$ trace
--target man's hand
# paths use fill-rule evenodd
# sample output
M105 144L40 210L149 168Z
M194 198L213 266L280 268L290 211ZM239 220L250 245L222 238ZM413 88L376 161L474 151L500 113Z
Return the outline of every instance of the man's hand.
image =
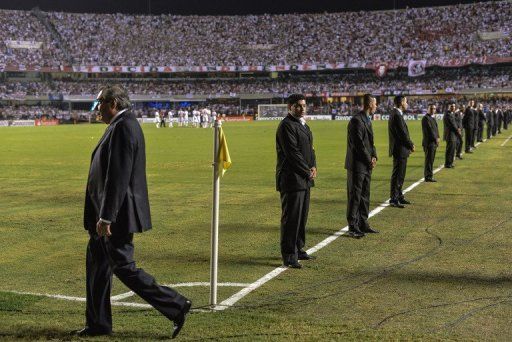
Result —
M106 236L112 236L110 228L111 224L109 224L101 220L97 221L96 230L99 236L101 237Z
M377 161L378 160L374 157L372 157L371 162L371 169L374 169L376 165Z
M413 144L411 151L411 152L415 152L415 145Z
M436 143L437 141L437 146L439 146L440 140L440 138L437 138Z
M317 171L316 167L312 167L310 170L310 175L309 177L311 180L316 178L317 176Z

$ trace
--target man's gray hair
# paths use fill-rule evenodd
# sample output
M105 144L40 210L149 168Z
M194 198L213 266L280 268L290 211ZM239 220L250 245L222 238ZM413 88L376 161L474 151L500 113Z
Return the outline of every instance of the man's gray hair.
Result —
M119 110L127 109L131 107L131 104L127 90L123 87L119 85L106 85L101 88L101 97L109 102L116 100L116 109Z

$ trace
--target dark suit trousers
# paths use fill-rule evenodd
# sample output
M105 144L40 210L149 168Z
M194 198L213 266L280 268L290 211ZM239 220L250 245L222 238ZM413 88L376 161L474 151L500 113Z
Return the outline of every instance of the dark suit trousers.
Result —
M462 136L457 135L457 139L455 143L456 147L456 155L459 157L461 157L462 154L463 140Z
M475 145L475 144L478 137L478 126L474 128L473 131L471 145L474 149Z
M487 127L487 139L491 139L492 135L493 135L492 132L492 127L493 129L492 124L491 126L488 122Z
M465 129L465 152L468 152L473 145L473 140L472 135L473 137L473 128L468 128L470 129Z
M457 141L456 141L449 140L445 142L447 143L445 154L445 166L449 166L453 165L454 160Z
M350 228L355 227L355 228L364 230L369 227L368 222L370 198L370 186L371 176L369 173L355 172L349 170L347 174L347 220Z
M437 148L436 144L430 144L428 145L423 147L425 154L424 176L426 179L431 178L433 178L433 166L435 158Z
M477 141L483 141L483 133L484 125L483 123L479 123L477 134Z
M298 252L304 248L305 244L305 230L309 211L310 193L310 189L292 192L280 192L282 210L281 223L281 238L280 240L281 252L284 262L296 262L298 257Z
M87 293L86 312L86 325L95 331L112 332L112 325L110 297L112 281L112 274L116 275L125 285L169 319L173 320L182 310L187 299L172 289L167 287L158 285L153 277L140 268L136 268L133 258L134 251L133 234L129 234L118 236L113 235L108 238L99 236L95 233L90 234L90 240L87 248L86 265L86 289Z
M407 163L407 157L403 158L398 158L393 156L393 168L392 172L391 183L390 196L391 200L398 200L403 199L402 187L405 179Z

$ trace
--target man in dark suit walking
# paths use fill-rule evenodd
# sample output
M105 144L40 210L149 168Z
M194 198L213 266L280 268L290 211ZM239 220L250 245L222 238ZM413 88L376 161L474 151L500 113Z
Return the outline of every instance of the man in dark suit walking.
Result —
M458 126L454 115L455 107L455 103L450 103L448 111L443 117L444 130L443 139L447 142L445 157L445 164L444 164L446 168L454 168L454 163L453 165L455 154L457 140L462 136L462 130Z
M377 108L377 103L376 98L369 94L363 96L363 110L352 117L348 125L347 132L347 151L345 161L345 169L347 169L347 218L349 229L348 235L357 238L363 237L367 233L378 233L378 231L371 228L368 222L370 197L370 190L371 174L376 165L377 159L376 149L374 143L374 136L371 121L371 117L375 112Z
M404 204L412 204L405 199L403 194L402 189L406 174L407 160L411 152L415 152L415 146L410 138L408 128L403 116L408 107L406 96L395 96L394 101L395 107L393 108L388 122L389 144L389 155L393 157L393 168L391 180L390 199L389 204L394 207L404 208Z
M280 194L282 210L281 223L281 236L280 243L284 267L297 268L303 267L298 260L308 260L313 258L304 251L306 227L309 209L310 195L310 189L314 184L317 173L315 152L313 146L313 136L304 118L306 111L306 101L304 96L300 94L291 94L288 99L288 114L279 124L276 135L276 150L277 154L276 177L276 187Z
M425 161L424 172L425 182L437 182L433 177L433 165L437 148L439 145L439 132L437 122L434 115L436 111L436 107L434 104L430 104L428 108L428 112L422 119L422 131L423 137L422 142L422 146L425 153Z
M151 222L146 177L145 141L142 130L134 114L130 112L130 102L126 90L119 86L104 86L97 97L94 109L98 110L103 122L109 125L92 154L85 199L84 226L89 235L86 259L86 327L74 333L80 336L110 335L112 328L110 295L112 282L112 274L116 275L125 285L173 322L172 338L177 336L183 325L191 304L189 300L170 288L158 285L153 277L135 265L134 256L133 234L151 229Z

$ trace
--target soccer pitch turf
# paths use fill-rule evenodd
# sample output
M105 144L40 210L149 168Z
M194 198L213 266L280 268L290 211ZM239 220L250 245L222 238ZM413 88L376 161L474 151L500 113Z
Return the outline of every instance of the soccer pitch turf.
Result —
M305 261L303 270L288 270L249 294L230 308L219 312L194 312L189 317L180 338L184 340L250 340L471 339L509 340L512 333L512 293L510 263L512 216L510 209L511 180L509 163L512 142L506 143L510 130L480 145L474 153L457 162L455 169L444 169L435 175L439 182L419 185L406 195L413 204L405 209L386 208L369 221L381 233L357 240L341 237L316 253L317 260ZM82 226L84 192L91 153L105 129L105 125L0 128L0 267L2 278L0 285L0 339L69 339L68 331L83 326L85 303L15 292L85 297L85 254L87 235ZM145 127L148 181L153 227L151 231L135 236L136 262L163 284L174 284L209 281L212 162L212 129ZM280 203L275 187L275 132L278 122L226 123L224 127L233 164L221 181L219 245L219 282L249 284L280 266L279 237ZM313 132L319 174L312 194L306 245L309 249L346 225L346 172L343 168L346 149L346 122L312 121L310 125ZM110 340L160 340L170 337L171 324L153 309L117 306L113 308L114 335ZM374 121L374 128L379 161L372 177L370 210L388 199L392 160L388 155L387 122ZM421 123L416 121L407 123L417 150L409 160L405 188L423 177L424 154L421 148ZM209 289L206 285L176 288L192 300L194 307L208 305ZM238 292L242 287L219 287L219 302ZM434 166L443 164L445 143L441 142ZM112 295L126 293L127 289L115 279ZM144 303L135 296L120 301Z

